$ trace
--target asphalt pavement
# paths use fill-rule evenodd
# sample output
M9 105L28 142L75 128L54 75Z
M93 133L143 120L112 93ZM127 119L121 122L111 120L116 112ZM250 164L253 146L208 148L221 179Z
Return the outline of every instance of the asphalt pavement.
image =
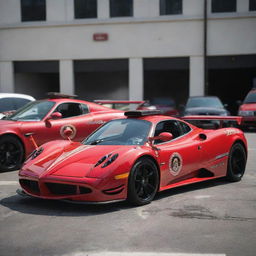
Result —
M124 256L128 255L135 256L207 256L212 255L217 256L221 255L236 256L256 256L256 133L246 133L249 146L249 154L246 172L241 182L229 183L221 179L169 190L158 194L151 204L139 207L132 207L125 202L103 205L75 205L58 201L42 200L31 198L24 198L16 194L16 189L19 188L18 182L17 171L6 173L0 173L0 256L14 255L25 256L35 255L64 256Z

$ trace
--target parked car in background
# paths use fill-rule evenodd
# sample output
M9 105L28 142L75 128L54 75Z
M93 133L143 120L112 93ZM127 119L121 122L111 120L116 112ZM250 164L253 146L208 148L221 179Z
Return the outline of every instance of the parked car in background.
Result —
M230 115L229 111L227 110L219 98L215 96L195 96L188 99L185 107L183 116L226 116ZM197 126L203 128L214 129L218 128L222 126L220 121L212 120L193 120L192 123ZM237 124L233 122L229 121L227 121L226 123L225 121L225 126L237 126Z
M247 95L244 100L242 104L239 108L238 115L242 117L242 120L241 127L247 128L250 127L256 127L256 89L252 89Z
M6 117L0 121L0 171L9 171L18 169L29 154L37 147L34 142L40 145L46 142L57 139L63 139L64 132L67 128L72 131L72 139L79 142L104 123L115 118L119 118L123 116L123 111L113 110L97 104L90 102L68 98L67 95L63 95L64 98L59 98L61 95L52 95L51 98L43 100L33 101L21 108L11 115Z
M95 103L114 109L118 109L123 111L134 110L138 109L141 106L146 102L144 101L139 101L133 100L135 101L129 100L94 100Z
M150 101L146 102L137 109L140 110L159 110L161 114L175 117L179 116L179 112L177 109L176 103L174 99L167 97L157 97L155 98L154 98Z
M0 119L4 118L3 117L12 113L26 104L32 101L35 101L35 98L29 95L14 93L0 93Z
M189 98L186 104L184 112L184 116L189 115L208 115L221 116L225 116L230 115L229 111L227 110L219 98L215 96L195 96Z

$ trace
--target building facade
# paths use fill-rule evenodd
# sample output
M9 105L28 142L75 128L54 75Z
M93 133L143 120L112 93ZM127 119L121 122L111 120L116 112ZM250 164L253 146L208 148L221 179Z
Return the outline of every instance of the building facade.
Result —
M0 0L0 92L20 92L30 94L37 98L43 98L48 91L58 91L71 94L77 94L80 98L89 100L100 99L128 99L132 100L151 99L158 97L168 97L173 98L182 105L188 96L211 94L220 96L224 102L234 101L242 98L252 86L256 75L256 0L88 0Z

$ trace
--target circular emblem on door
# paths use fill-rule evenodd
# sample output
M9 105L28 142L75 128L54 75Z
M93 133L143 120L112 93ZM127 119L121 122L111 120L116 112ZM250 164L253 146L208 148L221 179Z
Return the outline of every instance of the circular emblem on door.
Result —
M72 139L76 136L76 129L73 125L69 124L67 125L65 125L61 127L60 132L61 136L65 139L67 139L67 136L66 134L69 134L68 136L71 140ZM68 133L67 132L67 131L71 131Z
M176 152L172 154L169 161L169 169L172 175L176 176L177 175L178 175L181 170L182 166L182 158L180 154Z

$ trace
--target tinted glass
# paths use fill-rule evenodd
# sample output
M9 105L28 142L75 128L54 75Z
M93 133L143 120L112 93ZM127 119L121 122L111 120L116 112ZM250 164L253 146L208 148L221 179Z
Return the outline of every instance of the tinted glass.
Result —
M248 94L244 101L244 103L256 103L256 93L252 93Z
M83 18L96 18L97 16L97 0L75 0L74 3L75 17L76 19Z
M252 11L256 11L256 0L250 0L249 5L249 10Z
M204 107L222 108L224 108L223 105L219 99L214 97L202 97L198 98L190 98L187 103L186 108Z
M11 111L9 110L14 110L15 106L14 105L14 101L13 103L12 98L3 98L1 99L0 100L0 112Z
M141 145L145 144L151 127L151 123L147 121L143 120L131 119L120 119L118 120L114 120L109 122L96 131L96 132L86 139L83 143L87 145Z
M4 98L0 99L0 112L15 110L16 110L23 106L29 102L31 101L26 99L20 98L15 98L9 97L11 98Z
M46 20L46 0L21 0L21 15L22 21L35 21Z
M174 120L166 120L168 121L163 121L157 124L155 131L155 132L154 136L158 136L160 133L164 132L168 132L172 134L174 139L184 134L180 126L178 121ZM161 143L163 141L159 140L157 140L156 139L155 144Z
M160 15L179 14L182 14L182 0L160 0Z
M110 0L110 17L118 17L133 16L133 0Z
M226 12L236 12L236 0L212 0L212 11L213 13Z
M32 102L19 109L19 110L9 117L5 118L9 120L24 121L39 121L43 119L45 117L55 104L54 102L48 101L35 101L33 102Z
M89 110L87 105L83 104L81 104L82 114L86 114L89 113Z
M13 100L15 107L14 111L15 110L16 110L20 108L30 102L30 100L26 99L18 98L17 98L13 99Z
M61 113L63 118L66 118L76 116L82 115L82 110L80 106L80 104L76 103L63 103L58 106L54 112L58 112Z

